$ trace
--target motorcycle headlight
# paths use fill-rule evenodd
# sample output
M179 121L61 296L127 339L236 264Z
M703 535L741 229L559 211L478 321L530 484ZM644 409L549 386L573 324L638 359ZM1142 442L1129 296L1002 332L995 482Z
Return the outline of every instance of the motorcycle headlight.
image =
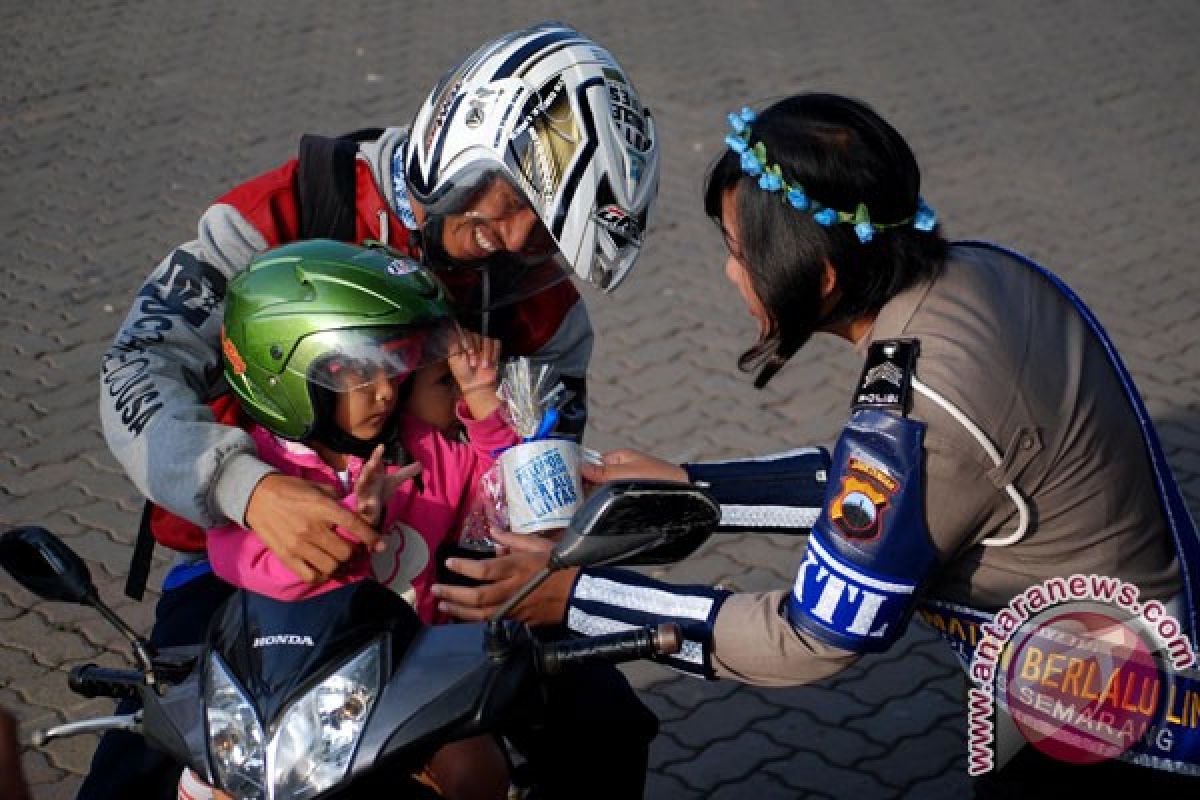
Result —
M205 702L210 756L220 785L236 799L266 797L266 757L265 738L254 708L231 677L222 662L214 653L209 658L209 681Z
M344 776L380 689L381 669L381 642L377 639L373 644L353 657L290 706L273 729L267 750L273 787L271 796L277 800L304 800L329 788Z

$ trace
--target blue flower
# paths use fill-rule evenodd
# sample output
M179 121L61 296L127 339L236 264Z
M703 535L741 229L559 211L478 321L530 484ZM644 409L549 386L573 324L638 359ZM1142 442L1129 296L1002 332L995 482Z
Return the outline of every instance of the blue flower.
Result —
M932 231L936 225L937 219L936 212L926 204L923 198L919 198L917 210L914 216L913 227L918 230L925 232Z
M739 113L740 118L748 124L756 120L756 112L747 106L743 106Z
M787 193L786 198L792 207L800 211L808 211L810 207L810 202L802 188L790 188Z
M759 176L762 172L762 166L753 152L746 150L741 153L740 165L743 171L750 176Z
M747 122L738 113L729 113L727 116L728 121L732 129L737 133L743 133L747 127Z
M726 134L724 141L730 149L739 154L745 152L748 147L747 141L743 138L735 134Z
M861 243L866 243L870 242L874 234L874 228L872 224L868 222L860 222L855 225L854 229Z
M825 208L815 214L814 219L821 225L826 227L834 225L838 222L838 213L833 209L829 208Z
M782 187L782 179L777 175L770 172L764 172L759 179L759 187L767 191L779 191Z

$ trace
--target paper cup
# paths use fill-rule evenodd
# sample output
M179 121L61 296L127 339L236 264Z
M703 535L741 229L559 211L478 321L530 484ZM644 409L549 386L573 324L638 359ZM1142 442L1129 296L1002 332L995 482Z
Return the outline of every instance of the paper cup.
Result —
M515 445L504 452L499 459L503 476L510 528L513 532L528 533L566 527L582 499L579 445L570 439L547 439Z

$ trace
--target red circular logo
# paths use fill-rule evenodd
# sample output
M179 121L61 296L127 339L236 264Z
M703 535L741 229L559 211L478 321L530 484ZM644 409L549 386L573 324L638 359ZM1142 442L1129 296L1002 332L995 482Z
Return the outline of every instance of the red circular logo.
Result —
M1155 720L1164 692L1164 680L1151 650L1137 631L1108 612L1092 610L1063 610L1031 624L1012 640L1007 656L1004 693L1009 712L1025 739L1049 756L1069 763L1089 764L1117 757L1138 742Z

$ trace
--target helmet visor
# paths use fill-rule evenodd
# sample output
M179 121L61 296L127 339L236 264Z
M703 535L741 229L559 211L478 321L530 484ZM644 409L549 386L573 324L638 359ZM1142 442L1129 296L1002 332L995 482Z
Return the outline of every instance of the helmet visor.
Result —
M494 310L518 302L567 279L570 272L554 238L546 228L540 210L528 201L526 193L515 185L505 171L477 163L458 172L425 207L427 212L423 233L425 239L438 244L427 249L427 265L443 282L459 311L471 314Z
M311 366L305 371L289 365L287 370L314 384L338 392L351 391L379 380L400 381L423 366L440 361L463 350L459 329L451 320L443 319L427 326L396 328L347 329L324 331L306 337L302 347L316 357L300 359Z
M559 256L546 258L539 262L527 262L508 253L498 253L485 260L453 265L435 270L440 278L452 304L459 313L471 316L504 308L567 280L568 275Z

